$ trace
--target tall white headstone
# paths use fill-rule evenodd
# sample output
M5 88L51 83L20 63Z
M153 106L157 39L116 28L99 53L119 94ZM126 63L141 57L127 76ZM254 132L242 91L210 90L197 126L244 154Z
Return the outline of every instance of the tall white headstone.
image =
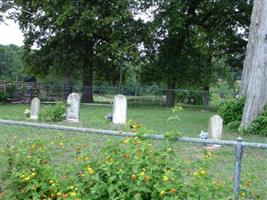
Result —
M209 125L208 136L209 139L218 140L220 140L222 138L223 124L223 120L219 115L215 115L211 117L209 121Z
M66 120L68 121L75 122L79 122L80 118L80 102L81 98L79 94L77 93L72 93L68 96L67 101L67 105Z
M126 124L127 116L127 100L125 96L120 94L119 94L114 97L113 107L112 122L115 124Z
M38 118L38 116L40 108L40 102L39 98L35 97L37 98L33 98L31 102L31 108L30 115L30 119L37 120Z

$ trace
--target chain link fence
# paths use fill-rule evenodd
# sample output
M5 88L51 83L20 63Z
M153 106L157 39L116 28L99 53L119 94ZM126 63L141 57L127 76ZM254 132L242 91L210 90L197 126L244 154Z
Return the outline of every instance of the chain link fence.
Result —
M155 86L150 86L120 87L122 88L111 86L95 86L91 87L87 86L78 86L56 85L45 85L34 82L35 83L27 82L16 82L12 83L4 82L0 82L0 90L4 91L8 91L10 94L9 100L19 102L29 102L34 97L39 97L43 101L49 101L47 102L65 100L71 92L76 92L82 94L84 89L92 89L93 96L95 103L104 103L108 104L112 103L114 95L120 93L126 95L129 104L161 105L166 105L166 95L168 91L175 91L176 102L186 105L201 106L216 106L220 101L231 98L235 98L239 93L225 90L220 91L218 90L209 90L211 91L204 90L182 89L169 90Z

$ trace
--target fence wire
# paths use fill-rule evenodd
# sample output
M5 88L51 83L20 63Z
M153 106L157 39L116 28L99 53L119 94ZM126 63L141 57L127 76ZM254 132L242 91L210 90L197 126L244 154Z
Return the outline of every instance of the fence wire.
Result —
M205 90L197 89L199 90L181 88L179 89L169 89L163 88L156 86L143 86L121 87L121 88L114 86L85 86L75 85L71 86L67 85L56 85L42 84L34 82L0 82L0 91L4 91L8 92L9 98L7 98L11 101L24 102L29 102L34 97L39 97L43 101L61 101L65 100L70 93L75 92L82 94L84 90L91 90L95 102L99 103L108 104L112 103L114 95L119 93L124 94L127 98L129 104L138 105L161 105L161 106L166 104L166 96L168 92L175 92L176 102L186 105L201 106L206 106L204 107L212 106L212 107L216 106L219 102L225 100L223 99L235 98L238 93L236 91L223 89L221 90Z

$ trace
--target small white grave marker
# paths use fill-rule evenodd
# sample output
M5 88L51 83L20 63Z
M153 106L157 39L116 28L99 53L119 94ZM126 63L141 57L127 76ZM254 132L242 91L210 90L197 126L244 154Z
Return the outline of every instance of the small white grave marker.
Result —
M35 120L39 119L38 118L38 116L40 108L40 102L39 98L35 97L37 98L33 98L31 102L31 108L30 115L30 119Z
M113 124L126 124L127 116L127 100L125 96L120 94L119 94L114 97L113 108L112 120Z
M67 101L67 106L68 104L66 115L66 120L68 121L75 122L79 122L80 116L80 101L81 99L79 94L77 93L72 93L68 96Z
M211 117L209 121L208 138L210 139L217 140L221 140L222 136L223 126L223 120L219 115L215 115ZM219 145L212 145L211 148L212 150L212 147L216 149L217 148L221 146Z

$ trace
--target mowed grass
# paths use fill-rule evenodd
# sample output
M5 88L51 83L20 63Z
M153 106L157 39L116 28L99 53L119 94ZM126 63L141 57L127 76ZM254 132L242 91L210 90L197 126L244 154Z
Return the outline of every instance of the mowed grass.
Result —
M15 146L23 142L30 143L36 140L46 140L48 145L57 145L62 142L66 145L68 152L71 152L74 145L87 145L88 150L97 157L100 150L108 141L115 142L118 138L97 135L72 132L67 132L52 130L14 126L0 125L0 136L1 154L0 158L1 178L1 185L5 185L4 180L5 168L7 165L6 157L3 153L5 148L9 145ZM207 131L208 127L208 119L216 113L207 111L200 109L185 108L180 114L181 121L176 124L170 124L166 119L173 114L169 108L163 107L141 106L128 106L128 118L137 121L147 128L158 134L163 134L167 131L178 131L177 128L183 133L183 136L194 137L198 137L201 130ZM242 181L241 188L251 185L251 191L260 195L260 199L267 199L267 194L266 190L267 186L267 150L245 148L242 169ZM64 122L55 123L71 126L89 127L103 129L118 129L103 117L108 113L113 111L111 106L103 106L81 105L81 122L77 124ZM223 147L221 150L214 152L215 156L213 165L209 167L210 172L216 177L223 180L228 184L233 184L232 180L234 168L234 152L233 147ZM186 143L171 143L176 152L177 158L181 158L186 161L189 160L196 163L203 155L204 145L194 145ZM0 106L0 119L7 119L27 121L24 114L25 109L29 109L30 105L14 105L6 104ZM266 143L267 139L266 137L248 135L242 136L245 141L250 141ZM234 139L240 135L234 133L230 133L226 128L223 134L223 139ZM41 110L47 109L50 105L42 105ZM51 148L51 154L56 158L56 153ZM164 142L155 142L156 145L164 145ZM127 126L122 130L130 130ZM69 161L64 160L64 164Z
M128 109L127 120L133 120L141 124L142 126L156 134L163 134L168 131L182 131L183 136L192 137L198 137L201 130L208 131L208 122L210 117L216 113L198 108L186 108L179 114L180 120L175 123L171 123L167 121L168 117L172 116L173 114L170 108L157 106L129 106ZM107 129L119 129L113 126L111 122L110 122L105 119L105 115L112 112L112 107L107 105L103 106L87 105L81 105L80 119L80 123L57 122L56 124L60 124L70 126L88 127L92 128ZM24 111L30 108L30 105L22 104L5 104L0 106L0 119L22 120L29 121L25 119ZM252 135L241 135L245 141L249 141L267 143L267 137L256 136ZM231 139L235 140L239 136L237 133L233 133L228 130L227 127L224 127L223 139ZM42 104L40 113L45 111L48 107L53 105ZM129 127L126 126L121 128L123 130L129 130ZM44 123L52 123L50 122L38 121Z

